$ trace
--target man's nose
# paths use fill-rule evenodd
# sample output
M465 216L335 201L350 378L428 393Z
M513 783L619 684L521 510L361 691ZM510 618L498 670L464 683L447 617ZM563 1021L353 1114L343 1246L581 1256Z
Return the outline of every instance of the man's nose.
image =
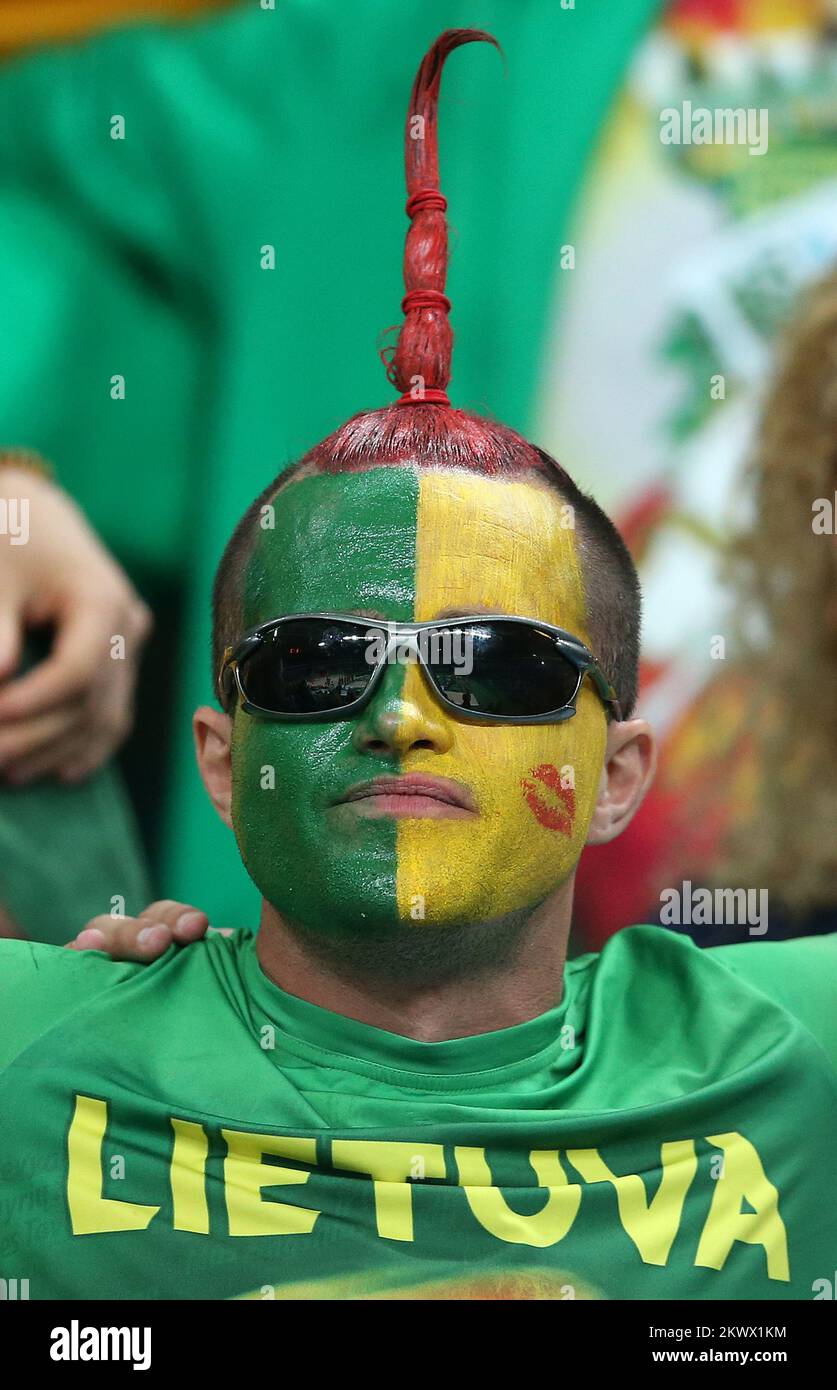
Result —
M449 750L453 742L453 729L443 709L435 698L418 663L388 665L373 697L356 724L352 741L357 750L385 756L394 753L400 755L422 748L442 753Z

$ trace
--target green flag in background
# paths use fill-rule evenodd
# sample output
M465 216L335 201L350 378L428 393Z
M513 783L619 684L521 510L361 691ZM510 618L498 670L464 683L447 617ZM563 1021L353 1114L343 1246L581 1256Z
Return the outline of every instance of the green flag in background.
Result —
M444 28L477 24L495 33L506 55L475 47L454 57L444 78L440 113L442 176L453 231L448 287L457 342L451 396L455 404L489 412L524 432L530 423L555 262L581 176L638 40L660 9L660 0L626 0L612 8L558 0L432 0L394 5L384 0L290 0L266 10L254 1L224 15L180 28L136 28L36 57L5 71L0 82L0 295L6 322L0 378L0 441L42 449L114 552L137 573L187 583L187 625L170 696L177 708L175 758L169 781L161 891L205 906L218 924L254 924L256 896L239 863L232 837L213 816L194 769L188 723L193 705L211 698L208 599L214 566L238 515L273 474L352 413L392 398L375 350L380 332L400 319L403 212L402 126L416 63Z

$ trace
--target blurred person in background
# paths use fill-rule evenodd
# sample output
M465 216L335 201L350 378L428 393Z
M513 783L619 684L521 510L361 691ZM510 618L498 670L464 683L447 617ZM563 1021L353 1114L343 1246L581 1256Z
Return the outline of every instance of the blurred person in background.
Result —
M150 626L150 614L128 579L100 543L39 458L23 449L0 451L0 510L6 523L0 531L0 935L23 935L61 943L75 933L79 912L132 912L150 897L145 855L120 778L110 762L131 729L138 656ZM73 39L125 19L166 18L212 7L215 0L67 0L56 3L8 0L0 10L0 58L9 58L41 44ZM15 534L7 521L24 506L28 514L28 535ZM114 652L114 637L121 637L125 652ZM14 405L6 419L14 431Z
M121 569L93 534L76 505L57 485L48 466L32 452L19 448L0 452L0 802L0 936L30 937L60 943L75 933L80 910L85 916L109 909L117 915L137 911L150 892L145 855L121 780L110 762L131 729L140 652L151 627L150 613ZM153 15L162 20L217 6L217 0L8 0L0 9L0 57L7 58L40 45L80 38L98 28Z
M106 909L103 891L108 883L120 885L121 893L110 909L129 913L147 900L149 886L133 817L119 779L108 763L130 729L138 662L151 625L150 613L122 571L97 539L72 500L52 481L42 461L23 451L0 452L0 774L6 787L0 800L0 935L27 936L60 943L73 934L82 903L93 913Z
M736 879L764 885L807 930L833 930L837 924L837 700L833 697L837 672L837 269L810 290L784 341L779 367L765 403L763 422L749 475L756 503L752 525L731 549L730 564L744 613L755 617L746 651L749 709L753 711L755 776L751 802L730 829L725 872Z
M837 494L837 274L834 270L806 290L778 345L777 362L764 395L757 434L742 480L748 520L712 552L728 585L734 621L718 671L675 726L650 796L622 841L588 855L581 887L581 922L587 903L599 912L601 876L613 883L624 871L632 891L646 894L646 917L690 934L701 946L751 940L764 932L771 939L833 931L837 922L837 706L830 692L837 673L837 546L834 541ZM763 896L765 922L700 920L695 894L703 890L745 890ZM670 920L671 890L682 888L696 905L687 920Z
M705 805L707 832L689 871L710 883L757 886L770 896L770 935L777 936L833 931L837 923L837 703L830 694L837 671L837 548L835 541L837 473L837 273L832 272L808 291L781 344L778 365L765 400L762 422L746 478L755 503L750 525L736 536L724 556L740 616L736 655L728 677L709 689L694 714L691 737L706 753L700 784L696 783L693 811ZM709 735L720 708L725 707L726 747L713 751ZM710 817L710 800L719 807Z

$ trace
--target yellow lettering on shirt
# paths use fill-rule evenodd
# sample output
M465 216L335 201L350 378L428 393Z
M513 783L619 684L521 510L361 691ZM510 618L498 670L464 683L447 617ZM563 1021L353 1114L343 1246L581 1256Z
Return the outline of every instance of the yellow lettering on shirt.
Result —
M786 1229L778 1211L778 1191L766 1176L756 1148L738 1132L706 1137L707 1141L722 1151L724 1155L722 1175L715 1181L713 1196L696 1255L695 1265L719 1270L723 1267L735 1241L764 1246L768 1278L785 1281L790 1279ZM744 1199L755 1209L751 1213L740 1210Z
M230 1236L270 1236L307 1233L312 1230L321 1212L308 1208L302 1208L273 1200L264 1200L261 1195L262 1188L283 1185L304 1184L310 1179L310 1172L262 1162L264 1154L279 1156L314 1165L316 1161L316 1140L221 1129L228 1148L223 1169Z
M646 1264L665 1265L681 1222L685 1198L697 1171L697 1159L693 1140L680 1140L661 1144L662 1178L654 1196L649 1202L643 1180L638 1174L617 1175L610 1169L596 1149L571 1149L566 1152L567 1159L587 1183L610 1182L615 1190L621 1224Z
M459 1146L455 1150L459 1179L470 1207L479 1224L492 1235L505 1242L543 1248L555 1244L567 1235L578 1212L581 1200L581 1185L568 1183L557 1152L532 1150L529 1159L541 1189L546 1189L547 1199L540 1212L532 1215L522 1215L512 1209L492 1180L484 1149Z
M414 1241L411 1178L445 1178L444 1150L442 1145L398 1142L334 1140L332 1146L332 1162L337 1168L369 1174L373 1180L378 1235L391 1240Z
M543 1204L533 1215L517 1212L493 1180L484 1147L455 1146L458 1184L478 1225L501 1242L543 1249L556 1245L568 1235L580 1211L587 1185L607 1183L614 1189L620 1224L645 1264L667 1266L698 1167L694 1139L681 1139L660 1145L661 1180L650 1200L641 1174L614 1172L596 1148L530 1151L529 1161ZM790 1280L787 1233L779 1212L777 1188L767 1178L757 1149L737 1131L707 1137L707 1142L724 1154L723 1174L711 1183L712 1196L693 1264L721 1271L737 1241L763 1247L768 1277L785 1282ZM220 1129L228 1149L224 1163L224 1187L230 1236L269 1236L311 1233L322 1211L263 1196L263 1189L305 1185L316 1170L316 1139ZM383 1239L414 1242L413 1182L447 1177L444 1145L434 1143L336 1139L331 1142L331 1169L368 1175L372 1180L377 1232ZM72 1233L82 1235L146 1229L161 1207L104 1197L104 1146L109 1120L108 1102L78 1094L68 1136L67 1197ZM169 1174L173 1229L210 1235L211 1223L207 1198L208 1126L172 1117L173 1144ZM429 1206L420 1235L432 1238L433 1224ZM562 1157L579 1173L582 1183L568 1181ZM303 1167L264 1161L284 1157ZM513 1181L503 1186L527 1191L523 1182Z
M102 1152L108 1121L108 1106L103 1100L77 1094L74 1113L68 1134L68 1162L67 1197L73 1235L146 1229L159 1210L159 1206L139 1204L119 1199L106 1198L102 1195L104 1183Z
M209 1217L206 1195L205 1167L208 1150L208 1139L202 1125L172 1117L171 1123L175 1136L170 1173L173 1208L173 1225L175 1229L191 1231L200 1234L209 1234Z

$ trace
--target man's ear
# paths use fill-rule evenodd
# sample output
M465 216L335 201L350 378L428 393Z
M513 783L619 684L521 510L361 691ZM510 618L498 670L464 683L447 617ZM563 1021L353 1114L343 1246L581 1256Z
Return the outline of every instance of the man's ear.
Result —
M231 808L232 794L231 751L232 721L228 715L206 705L198 708L193 715L193 730L197 761L203 782L214 807L225 824L232 828Z
M641 804L654 776L657 760L657 747L653 732L646 721L637 718L609 724L604 766L601 775L598 795L586 842L589 846L605 844L620 834L628 825Z

